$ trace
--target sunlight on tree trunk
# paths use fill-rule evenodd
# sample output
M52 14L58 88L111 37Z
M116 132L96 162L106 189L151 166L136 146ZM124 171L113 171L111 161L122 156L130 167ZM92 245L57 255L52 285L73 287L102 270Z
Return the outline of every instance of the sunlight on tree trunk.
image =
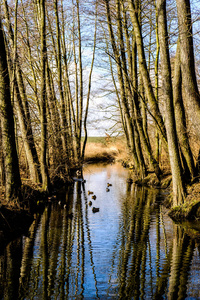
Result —
M0 99L1 115L1 120L2 136L3 146L5 165L5 177L6 199L8 201L13 201L21 202L21 182L19 170L19 165L16 147L15 138L14 122L13 113L13 108L11 103L10 84L7 61L4 39L2 25L0 18L0 45L1 43L0 52L0 91L1 95Z
M168 145L170 162L172 175L173 191L173 206L176 206L180 204L184 203L185 197L185 189L182 175L182 171L179 153L177 137L175 120L175 116L173 102L173 97L171 75L171 71L169 54L168 35L167 29L166 8L166 0L157 0L158 18L158 28L160 48L161 69L162 75L162 89L163 97L165 105L165 115L166 119L165 123L166 125Z
M42 180L43 190L45 191L49 191L50 186L48 170L47 163L47 149L48 145L47 140L47 125L46 98L46 67L47 59L46 38L46 31L45 10L45 0L38 0L40 16L40 28L41 50L41 100L40 98L41 106L40 104L41 112L40 116L41 120L41 168Z

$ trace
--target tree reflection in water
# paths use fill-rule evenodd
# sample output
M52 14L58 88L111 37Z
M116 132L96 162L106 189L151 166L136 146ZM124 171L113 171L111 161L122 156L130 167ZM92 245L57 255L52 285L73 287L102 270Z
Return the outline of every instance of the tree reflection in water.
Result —
M159 190L151 190L128 184L126 190L120 194L118 199L119 213L115 216L117 224L116 235L109 235L109 224L99 212L94 218L88 205L88 198L85 188L85 184L81 182L76 182L72 189L68 189L66 193L66 199L61 198L63 203L67 204L68 210L64 209L62 205L54 204L45 208L41 216L37 215L29 230L28 236L17 239L9 244L0 256L0 298L5 299L163 299L185 299L189 290L191 296L198 297L198 286L192 290L193 282L191 275L191 266L195 250L198 255L200 246L197 235L189 235L187 228L174 224L162 211L162 207L159 203ZM106 224L107 228L103 232L104 236L99 236L97 229ZM107 237L111 242L106 245ZM195 258L199 263L199 258L196 254ZM200 269L196 270L200 276ZM107 247L105 252L103 247Z

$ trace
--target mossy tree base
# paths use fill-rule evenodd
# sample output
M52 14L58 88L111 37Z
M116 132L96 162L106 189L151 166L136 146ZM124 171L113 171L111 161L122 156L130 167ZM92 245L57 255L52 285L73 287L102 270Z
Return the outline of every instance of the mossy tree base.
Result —
M196 183L189 186L187 188L187 196L184 204L182 205L171 208L169 215L172 219L177 221L186 220L191 220L200 219L200 183Z
M187 202L182 205L171 208L171 209L168 214L172 219L176 221L187 220L191 220L200 219L200 200L195 200L197 201L191 202L192 203Z

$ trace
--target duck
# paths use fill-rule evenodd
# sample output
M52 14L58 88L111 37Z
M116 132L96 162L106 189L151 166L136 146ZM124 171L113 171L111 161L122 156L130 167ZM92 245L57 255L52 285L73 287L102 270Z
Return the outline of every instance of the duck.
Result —
M95 207L93 207L92 210L93 213L99 212L100 209Z
M93 194L93 192L92 191L88 191L88 195Z
M106 188L106 192L109 192L111 190L108 188Z
M92 201L90 201L88 203L90 207L92 205Z
M92 199L96 200L96 198L97 198L95 194L94 196L93 194Z
M107 187L109 187L113 185L111 183L107 183Z

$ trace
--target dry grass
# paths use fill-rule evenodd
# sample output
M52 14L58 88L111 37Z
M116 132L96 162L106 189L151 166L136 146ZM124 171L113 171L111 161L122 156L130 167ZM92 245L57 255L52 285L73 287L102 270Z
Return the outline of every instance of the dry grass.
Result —
M126 160L128 156L127 155L127 151L125 141L121 138L114 138L110 141L105 141L107 140L103 139L100 141L94 142L89 140L89 141L86 147L85 158L85 162L94 162L120 160Z

